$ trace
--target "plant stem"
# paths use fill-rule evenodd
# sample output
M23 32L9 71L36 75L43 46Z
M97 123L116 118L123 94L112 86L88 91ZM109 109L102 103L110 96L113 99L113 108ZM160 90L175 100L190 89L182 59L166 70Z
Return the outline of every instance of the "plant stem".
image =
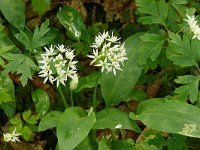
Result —
M7 146L7 142L4 142L4 150L6 150Z
M96 96L97 90L97 86L96 84L94 89L93 96L93 111L96 112L96 100L97 102Z
M71 89L71 107L73 107L73 91Z
M61 87L62 86L58 86L58 88L57 88L60 95L63 103L65 107L65 110L68 106L68 105L66 101L65 97L63 93L63 91Z

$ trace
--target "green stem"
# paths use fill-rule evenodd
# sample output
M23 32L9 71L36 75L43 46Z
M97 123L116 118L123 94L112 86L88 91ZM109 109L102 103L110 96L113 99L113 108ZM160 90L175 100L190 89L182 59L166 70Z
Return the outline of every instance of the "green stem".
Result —
M7 142L4 142L4 150L6 150L7 146Z
M65 107L65 109L68 108L68 105L66 101L65 97L63 93L63 91L61 87L62 86L58 86L58 88L57 88L60 95L63 103Z
M96 100L97 102L96 96L97 90L97 86L96 84L94 89L93 96L93 111L96 112Z
M71 89L71 107L73 107L73 91Z

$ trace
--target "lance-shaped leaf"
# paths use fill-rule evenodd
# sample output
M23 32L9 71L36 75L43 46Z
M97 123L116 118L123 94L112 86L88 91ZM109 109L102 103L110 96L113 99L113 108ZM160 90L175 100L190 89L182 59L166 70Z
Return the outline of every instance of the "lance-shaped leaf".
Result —
M104 99L107 106L109 106L112 104L117 104L126 99L136 83L141 73L142 69L138 64L137 61L137 57L136 52L137 52L140 45L140 41L139 37L143 34L142 33L138 33L134 35L125 40L125 45L128 59L129 60L125 61L123 68L122 66L122 71L117 71L117 75L115 76L111 73L104 73L102 74L101 83L101 91Z
M140 103L137 110L137 115L133 114L135 113L130 113L130 117L135 120L139 120L143 122L147 127L160 131L164 132L173 133L179 134L192 137L200 138L200 117L199 119L200 110L198 107L176 100L169 100L162 98L159 98L155 99L151 99Z
M80 108L75 107L71 108L68 108L62 115L59 120L59 122L57 125L57 133L59 149L62 150L66 150L66 146L68 150L72 150L73 149L80 143L85 139L91 129L92 129L93 125L95 122L96 121L94 112L93 112L86 114L85 111Z
M10 24L16 28L20 29L24 28L25 22L25 4L23 0L0 0L0 9L4 16L8 21Z

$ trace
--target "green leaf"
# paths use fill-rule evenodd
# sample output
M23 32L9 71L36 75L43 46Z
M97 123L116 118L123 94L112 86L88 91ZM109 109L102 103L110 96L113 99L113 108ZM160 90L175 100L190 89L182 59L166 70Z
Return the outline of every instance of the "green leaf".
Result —
M127 139L125 140L115 140L111 141L111 144L112 150L123 150L121 149L128 150L137 150L135 146L135 144L133 140L131 139Z
M48 111L50 104L49 96L48 95L44 90L40 89L36 89L36 90L32 92L32 99L35 105L37 114L41 115L39 116L44 116Z
M98 72L94 72L88 75L89 76L80 77L79 80L78 85L75 91L75 92L79 92L84 89L87 88L92 88L96 86L96 83L98 79L99 81L100 73Z
M22 113L22 116L25 121L29 121L27 120L31 117L31 113L32 113L30 109Z
M110 150L110 148L108 146L108 139L105 139L105 138L101 140L98 144L98 150Z
M36 125L38 121L40 118L38 115L33 115L29 118L27 119L29 120L25 120L28 124L32 125Z
M20 33L16 34L15 37L25 46L26 50L31 51L29 52L33 52L33 50L43 46L50 43L50 41L52 41L54 37L54 36L50 35L52 36L47 35L48 31L49 33L50 28L47 26L49 26L49 22L48 20L44 22L43 22L41 26L39 28L37 25L34 31L34 33L33 33L30 31L29 30L25 32L26 31L20 31Z
M0 105L2 105L2 103L12 102L13 100L11 96L9 95L8 90L0 86Z
M142 41L140 46L138 50L138 62L141 66L142 65L146 64L147 61L150 57L152 61L155 61L158 57L159 55L165 40L164 36L159 34L152 34L146 33L146 34L140 37Z
M198 97L198 92L199 82L200 78L196 76L191 75L187 75L183 76L179 76L176 80L175 78L175 82L181 84L186 84L180 87L175 89L175 93L177 94L177 98L179 98L181 100L186 101L189 95L190 102L191 101L193 103L197 101Z
M9 122L13 125L21 125L22 123L22 119L21 121L18 117L14 116L16 117L9 119Z
M107 106L109 106L112 104L117 104L124 100L126 96L128 96L130 92L133 88L137 81L141 73L142 69L138 64L137 61L136 51L137 52L140 45L140 41L139 37L143 34L141 32L130 37L126 40L125 41L125 45L128 59L124 64L122 71L118 71L116 76L110 73L107 74L105 73L102 74L101 83L101 90L102 94ZM122 86L122 85L126 85L127 86Z
M1 61L0 62L0 66L4 66L5 64L5 62L3 58L5 58L3 57L9 53L8 51L9 51L14 47L10 45L11 46L6 46L0 47L0 54L1 58L0 56Z
M28 80L28 79L32 79L32 75L34 72L34 71L38 70L38 68L32 60L28 57L24 55L20 54L14 54L10 55L10 58L8 58L9 62L9 63L3 67L6 69L2 72L6 74L10 72L13 73L21 74L20 81L22 82L22 86L25 86L27 84Z
M57 132L58 142L60 150L65 150L67 145L68 150L70 150L74 149L77 145L85 139L92 127L95 122L96 121L94 112L91 112L93 113L87 115L82 109L73 107L74 108L69 108L64 112L60 118L59 123L57 126Z
M167 149L170 150L175 150L173 149L178 150L187 150L187 145L186 141L187 137L180 135L176 134L172 134L172 137L169 137L167 140Z
M137 126L136 122L130 120L130 119L127 113L119 110L119 109L112 108L108 108L101 111L96 114L96 122L93 127L93 129L108 129L106 128L115 129L119 129L117 128L123 129L127 129L139 132L141 131L139 127Z
M1 0L0 3L0 9L4 16L10 24L14 27L19 29L19 30L23 28L24 28L25 22L25 2L24 4L23 0Z
M88 134L90 135L86 137L76 148L76 150L94 150L98 149L98 144L92 136L92 134Z
M86 27L83 22L83 21L79 12L71 7L67 6L63 6L65 7L60 8L59 13L58 11L57 16L61 24L66 28L69 33L69 35L78 40L80 39L89 43L90 43L89 35Z
M178 101L179 100L170 100L159 98L157 99L151 99L140 103L137 110L137 115L134 115L134 113L130 113L130 117L135 120L139 120L143 122L147 127L160 131L164 132L173 133L179 134L192 137L200 138L200 117L199 119L200 110L198 107Z
M171 61L172 59L173 63L179 66L184 67L194 66L198 66L198 62L200 59L200 51L199 53L200 42L198 42L198 40L191 39L191 37L189 37L184 34L182 39L179 34L169 33L170 41L169 40L169 45L167 51L167 56Z
M48 129L52 129L52 128L56 127L60 117L62 114L62 112L58 111L52 111L46 115L43 117L42 117L38 127L38 131L41 132L39 131L44 131Z
M25 126L22 128L21 135L22 136L24 140L29 141L32 139L32 129L27 126Z
M50 9L50 6L51 0L32 0L32 5L33 7L40 16L45 12Z

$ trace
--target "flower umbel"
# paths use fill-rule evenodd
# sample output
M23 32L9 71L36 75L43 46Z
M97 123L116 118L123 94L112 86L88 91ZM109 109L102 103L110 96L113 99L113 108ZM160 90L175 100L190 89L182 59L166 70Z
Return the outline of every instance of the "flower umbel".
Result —
M52 46L51 44L51 47L49 49L45 47L46 53L42 54L41 55L42 60L38 62L40 63L39 68L42 70L39 72L39 76L41 77L45 77L44 82L45 84L48 80L53 84L56 80L56 83L57 87L58 87L60 83L64 85L69 78L73 79L74 76L77 76L76 65L77 61L72 60L75 58L74 52L75 51L68 48L63 45Z
M108 34L108 30L106 33L105 30L102 34L100 33L95 37L95 41L91 46L93 49L93 55L88 55L88 57L93 59L90 65L94 64L96 66L102 67L101 68L102 73L105 69L107 72L113 72L115 76L116 74L116 70L122 70L121 67L122 66L123 66L124 61L128 59L126 56L126 50L123 42L123 45L119 40L121 39L116 36L113 35L113 32L111 36Z
M17 133L16 131L16 127L11 134L9 133L4 134L3 132L4 141L7 142L16 142L16 141L20 142L19 137L17 136L21 135L21 133Z
M191 30L194 34L193 39L196 38L199 40L200 40L200 28L198 24L197 23L196 17L194 16L188 16L187 14L187 19L183 19L188 22L189 25Z

